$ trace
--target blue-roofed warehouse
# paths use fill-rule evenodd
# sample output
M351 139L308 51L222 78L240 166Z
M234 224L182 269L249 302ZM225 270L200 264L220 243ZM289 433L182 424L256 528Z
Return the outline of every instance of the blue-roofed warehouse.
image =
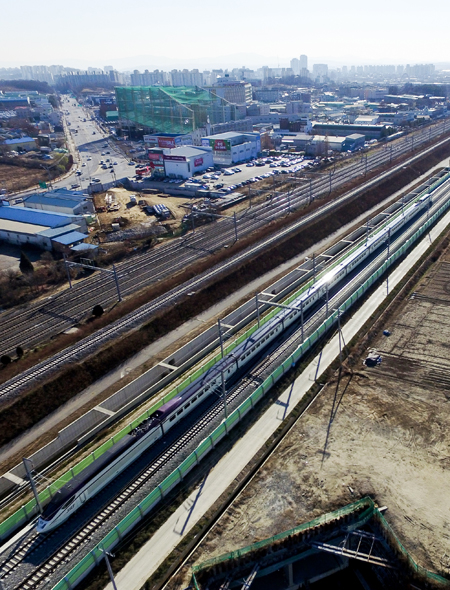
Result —
M35 193L24 199L24 206L28 208L51 211L73 215L78 215L95 214L95 207L91 196L81 191L76 191L65 189L58 189L42 193Z
M0 240L16 245L20 245L27 244L36 246L46 250L53 250L58 243L54 241L60 237L74 231L87 237L87 226L85 218L79 215L69 215L58 213L13 206L0 206Z

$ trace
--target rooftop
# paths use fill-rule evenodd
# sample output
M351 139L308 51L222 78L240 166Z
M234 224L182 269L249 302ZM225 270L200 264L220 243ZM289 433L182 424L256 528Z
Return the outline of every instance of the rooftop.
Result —
M15 221L22 223L32 224L40 226L44 226L47 228L67 225L72 222L73 216L60 213L51 212L16 206L0 206L0 219L4 220Z
M83 240L87 237L86 234L77 231L73 231L73 232L68 233L58 237L53 238L52 241L65 245L69 245Z
M81 202L89 200L82 195L80 199L75 195L65 197L56 195L55 196L44 194L35 194L25 199L25 208L27 203L40 204L44 205L45 204L65 208L76 207Z
M54 238L74 231L79 231L79 226L76 224L70 224L65 226L57 228L49 228L39 232L39 235L50 238Z
M180 156L193 157L207 153L208 153L212 150L204 147L202 148L198 147L184 146L179 147L171 149L170 155Z
M40 225L18 221L9 220L0 218L0 230L8 232L28 234L37 234L41 233L43 229L47 230L51 228Z
M223 132L225 133L214 134L216 135L207 136L203 139L224 139L222 140L232 139L238 137L240 137L247 133L241 132Z
M81 243L76 245L72 247L72 250L75 251L96 250L99 247L94 244L91 244L83 242Z
M35 142L35 139L27 136L28 137L23 137L15 139L5 140L5 144L9 145L14 144L18 144L26 142Z

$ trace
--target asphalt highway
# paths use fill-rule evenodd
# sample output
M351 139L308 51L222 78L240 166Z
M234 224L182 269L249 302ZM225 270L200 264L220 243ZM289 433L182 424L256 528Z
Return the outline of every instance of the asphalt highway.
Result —
M99 178L102 183L109 183L115 180L134 174L134 166L129 166L129 161L114 144L106 133L98 126L89 110L77 104L73 99L63 98L62 108L68 131L74 146L79 155L78 165L70 176L54 183L55 188L65 187L69 188L75 184L79 184L81 189L86 189L93 178ZM103 169L100 160L104 160L108 167L112 163L112 168ZM106 162L107 158L111 162Z

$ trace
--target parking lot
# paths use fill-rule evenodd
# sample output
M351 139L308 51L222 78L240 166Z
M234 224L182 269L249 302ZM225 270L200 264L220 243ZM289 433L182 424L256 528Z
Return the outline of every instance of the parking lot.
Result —
M167 178L157 183L164 191L164 184L168 185L173 184L180 188L194 189L194 188L212 191L225 194L268 178L291 174L297 174L306 169L315 169L320 161L305 158L296 154L287 154L283 156L268 157L253 161L220 168L216 167L200 173L185 181Z

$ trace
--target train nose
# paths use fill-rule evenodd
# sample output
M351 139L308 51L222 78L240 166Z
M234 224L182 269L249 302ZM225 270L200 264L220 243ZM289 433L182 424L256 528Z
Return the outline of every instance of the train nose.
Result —
M36 527L36 531L39 533L45 532L44 531L48 523L44 520L41 518L39 518Z

